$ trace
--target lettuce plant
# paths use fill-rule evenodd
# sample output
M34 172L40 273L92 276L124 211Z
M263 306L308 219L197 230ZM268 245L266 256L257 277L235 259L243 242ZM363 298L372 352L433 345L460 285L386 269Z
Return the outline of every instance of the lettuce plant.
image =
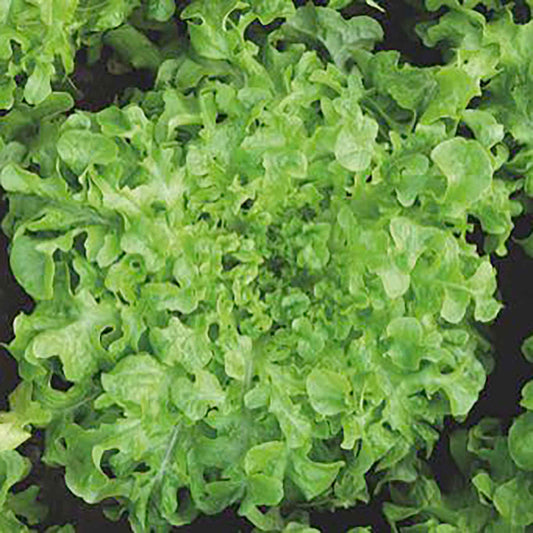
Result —
M529 531L533 522L533 476L533 432L532 403L533 381L522 386L520 406L523 412L514 419L507 430L499 419L486 418L469 430L461 429L452 434L449 447L459 473L451 481L451 486L445 491L436 483L427 465L421 462L410 463L411 473L392 485L393 502L386 505L385 511L395 531ZM450 9L439 21L420 26L419 30L427 45L432 46L444 41L452 45L449 51L450 57L457 62L469 57L477 57L478 63L495 69L477 106L504 127L515 155L504 167L507 174L524 176L524 205L530 206L531 184L531 140L528 128L529 93L526 82L532 54L526 43L533 27L531 22L517 24L510 9L497 10L488 18L472 10L473 5L462 6L450 1ZM531 337L524 341L522 351L527 360L533 362ZM531 256L531 236L518 241ZM486 3L491 8L496 9L497 5ZM408 519L409 527L402 526Z
M150 19L161 22L168 21L175 11L175 4L173 0L54 0L33 1L29 0L2 0L0 7L0 110L10 109L15 102L24 101L30 104L41 104L52 92L52 83L61 81L65 84L74 70L74 58L76 51L84 45L89 45L94 57L102 45L101 34L105 31L107 44L123 49L126 43L136 53L135 66L154 67L157 63L157 50L152 47L146 36L124 22L136 10L141 10Z
M513 102L503 100L509 85L522 79L523 63L506 44L508 31L522 35L525 53L529 26L516 27L508 8L491 3L496 18L490 25L471 3L427 1L428 13L448 5L445 15L417 28L428 47L444 39L454 45L445 64L421 68L405 62L397 50L374 50L384 36L377 18L340 11L352 3L332 0L324 7L281 0L195 0L177 8L187 34L153 61L128 57L133 66L157 66L157 77L151 91L131 90L106 109L83 112L53 74L58 55L69 73L77 36L94 31L125 54L132 30L141 36L145 19L169 20L175 3L147 2L143 14L119 27L139 2L108 2L104 11L74 3L70 26L45 1L31 7L65 29L71 51L40 55L39 48L23 42L17 56L6 55L6 88L5 108L13 108L0 119L0 183L10 203L2 228L10 240L10 265L15 278L36 303L32 312L18 314L8 352L16 359L21 382L10 397L10 411L0 417L0 501L7 530L25 530L43 519L34 488L7 493L27 472L28 462L15 451L38 427L45 435L43 462L64 469L67 488L88 503L111 502L106 512L112 520L127 516L133 531L166 531L233 506L260 531L312 531L304 510L353 507L389 487L394 501L385 510L391 523L419 513L434 523L432 497L439 494L419 457L430 456L446 417L463 420L477 400L492 366L492 349L478 325L492 322L501 308L491 254L502 256L522 204L513 195L528 181L527 147L514 158L509 139L528 144L522 105L526 92L517 88ZM504 476L475 474L472 483L508 520L497 495L515 467L530 470L531 418L524 413L510 432ZM463 434L456 437L465 465L478 450ZM468 522L452 522L459 531L474 530L489 512L484 508ZM470 242L474 218L486 236L483 250ZM16 4L3 23L13 31L22 24ZM38 84L34 56L38 53L47 75ZM18 88L12 76L22 71L30 75ZM415 484L411 493L395 489L406 482Z

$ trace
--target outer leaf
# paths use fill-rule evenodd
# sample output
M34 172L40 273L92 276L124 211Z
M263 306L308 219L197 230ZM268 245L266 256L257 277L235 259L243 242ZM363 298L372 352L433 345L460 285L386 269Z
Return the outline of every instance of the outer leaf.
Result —
M10 263L14 274L18 281L27 291L31 296L37 299L50 299L53 295L53 281L55 270L54 262L50 253L38 250L38 241L29 237L21 236L14 240L11 248Z
M512 458L519 468L528 471L533 471L533 413L529 412L518 417L514 422L509 432L509 450Z

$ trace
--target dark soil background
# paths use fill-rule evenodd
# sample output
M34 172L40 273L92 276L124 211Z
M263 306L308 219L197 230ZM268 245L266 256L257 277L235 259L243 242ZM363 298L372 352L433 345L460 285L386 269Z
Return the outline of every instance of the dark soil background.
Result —
M528 365L520 353L521 342L533 331L531 316L533 297L533 259L527 257L518 245L510 242L509 255L503 258L493 258L493 263L497 268L501 299L505 306L495 323L488 328L486 333L493 343L497 354L496 366L478 403L468 417L464 425L470 427L486 416L499 417L505 429L520 411L518 403L522 386L533 377L533 365ZM90 506L72 495L65 487L62 469L49 469L38 461L39 451L42 447L42 435L38 430L34 437L20 448L24 454L35 460L35 467L29 479L22 483L20 488L37 481L43 488L43 499L50 507L49 518L40 530L49 525L71 522L75 525L77 533L92 533L96 531L122 533L131 532L126 519L116 523L108 521L102 514L102 505ZM383 24L386 40L377 47L384 50L400 50L405 58L418 66L442 64L442 54L437 50L428 50L414 37L413 26L416 21L429 18L417 6L418 0L403 1L389 0L381 3L387 7L387 15L360 3L343 10L345 16L364 14L373 16ZM111 75L105 67L112 51L104 48L100 62L88 66L86 52L81 49L76 58L76 71L71 78L77 88L77 108L95 111L110 105L126 88L134 86L146 91L153 84L153 76L148 72L130 72L120 75ZM9 269L7 237L0 232L0 342L8 342L13 338L12 324L14 317L21 311L30 312L33 306L32 301L17 284ZM311 523L324 531L344 531L349 527L370 524L377 533L391 531L380 513L381 501L377 499L367 506L363 505L353 509L311 513ZM253 528L232 509L216 517L202 517L192 525L176 529L185 533L202 533L212 531L250 532ZM430 461L437 478L444 486L451 470L447 437L459 424L449 420ZM0 409L7 409L7 396L19 382L16 365L5 349L0 347ZM528 215L518 219L513 238L523 238L531 232L533 217ZM530 13L524 2L518 2L515 12L517 22L529 21ZM7 203L0 189L0 220L6 214ZM469 238L480 245L483 238L478 227ZM304 4L303 0L296 0L295 4ZM316 0L317 6L327 3Z

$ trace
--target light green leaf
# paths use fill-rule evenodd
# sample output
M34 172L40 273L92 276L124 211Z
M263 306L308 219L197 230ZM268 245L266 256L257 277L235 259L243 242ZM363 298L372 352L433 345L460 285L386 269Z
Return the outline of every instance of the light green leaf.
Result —
M437 84L437 89L420 120L422 124L430 124L442 118L447 118L458 119L467 106L471 99L480 94L480 90L478 84L463 70L457 67L451 66L447 66L439 70L435 76Z
M173 381L171 392L172 401L192 420L200 420L206 416L206 414L211 407L218 407L222 405L225 399L225 395L216 376L206 370L201 370L196 373L194 384L188 378L178 378Z
M246 455L244 463L246 473L250 475L253 474L261 473L276 477L282 477L285 470L287 459L287 451L283 442L279 441L271 441L259 444L249 449Z
M531 411L533 411L533 381L530 381L523 387L522 392L522 399L520 403L522 406Z
M383 284L386 293L389 298L394 299L398 298L403 295L408 291L410 284L410 276L401 271L396 265L392 264L385 268L380 268L377 272Z
M473 132L477 140L485 147L489 149L496 144L502 141L504 137L504 129L503 125L498 123L492 114L487 111L476 109L468 109L462 112L462 119Z
M152 328L150 331L150 339L156 354L163 362L169 365L180 364L190 373L200 370L208 364L212 357L212 352L209 346L209 342L206 331L187 326L176 317L171 317L168 326L163 328Z
M15 193L48 197L55 200L64 199L67 195L67 187L64 181L54 176L46 179L43 179L35 173L28 171L13 163L8 163L2 170L0 174L0 185L7 191Z
M108 397L134 415L140 416L140 412L135 411L139 407L155 416L160 408L159 402L165 402L169 391L168 370L152 356L145 354L137 354L128 356L119 361L112 371L102 374L101 381Z
M347 407L348 396L351 390L351 386L347 378L335 372L325 369L314 369L308 376L306 382L306 387L310 402L314 409L319 413L325 416L331 416L345 411Z
M33 485L21 491L14 494L9 494L7 502L7 507L19 518L24 518L27 523L33 526L38 525L44 521L48 513L48 507L36 499L41 489L37 485Z
M54 69L51 63L38 62L35 67L26 84L24 91L24 98L31 104L38 104L44 101L52 92L51 83L51 78L54 73Z
M379 23L373 18L366 16L356 16L346 20L339 12L329 8L315 7L311 2L302 7L297 9L294 15L288 19L286 28L313 40L317 40L325 46L337 66L341 68L345 68L345 62L359 50L371 50L375 43L383 39L383 31Z
M133 126L127 114L121 109L115 106L109 106L96 114L96 119L101 128L105 136L124 136L132 132Z
M472 140L466 140L462 138L452 138L441 143L432 150L431 157L448 181L446 200L452 203L468 206L478 200L490 186L492 181L492 165L486 151L479 142Z
M301 450L293 451L290 457L290 467L289 474L291 478L301 490L307 500L311 500L324 492L330 488L341 468L345 465L344 461L339 461L331 463L322 463L311 461Z
M269 410L277 417L282 431L290 448L297 448L307 444L311 436L311 422L301 412L301 407L293 403L288 395L274 387L271 396Z
M519 468L529 471L533 471L533 412L529 412L521 415L515 420L509 432L509 450L512 458Z
M125 24L106 33L103 40L105 44L113 48L122 60L137 69L148 69L156 71L161 63L162 59L159 49L141 32L129 24ZM176 9L173 5L162 6L162 0L159 0L158 10L154 12L154 18L160 16L164 20L170 18L172 13L164 12L165 8ZM154 6L153 2L148 8L150 13L150 7Z
M417 370L420 364L420 361L423 356L423 350L421 346L423 335L423 328L419 321L413 317L399 317L390 322L387 327L387 335L391 340L392 344L386 355L397 365L402 369L411 370Z
M53 298L53 282L55 270L55 265L51 253L46 252L39 250L39 242L38 240L22 235L15 238L11 246L10 257L10 262L11 268L17 280L33 298L41 300L47 300Z
M441 310L441 317L453 324L459 324L463 319L470 301L470 296L467 291L451 288L446 288L445 291L444 298Z
M495 490L494 497L494 503L499 513L514 526L527 526L533 523L533 506L532 483L531 479L522 475L507 482L501 485Z
M75 172L82 173L90 164L108 164L113 162L118 156L118 147L113 141L103 135L82 130L71 129L64 132L58 140L57 149L60 156Z
M65 378L74 382L83 381L96 372L101 365L108 360L109 354L102 345L101 334L107 328L117 329L117 313L113 305L109 301L97 302L89 292L84 291L77 294L71 301L71 311L69 317L46 329L34 337L27 356L37 362L40 359L46 359L57 356L62 361Z
M335 155L340 164L346 169L354 172L364 170L370 165L374 150L374 146L378 130L378 125L372 118L365 116L361 116L359 120L355 120L343 126L338 135L335 145Z
M255 0L253 3L253 10L258 16L259 21L264 25L269 24L278 18L286 18L290 16L296 11L293 2L290 0Z
M141 292L142 298L156 309L160 310L179 311L186 314L194 312L198 308L199 299L194 288L188 287L183 288L171 283L166 282L164 283L148 283L143 286Z
M13 106L14 102L14 95L16 88L16 84L14 80L10 79L2 79L0 82L0 109L4 110L9 109Z
M238 8L248 5L238 0L197 0L186 7L181 14L182 19L189 21L189 31L191 42L197 52L204 57L211 59L230 59L238 43L237 33L227 29L227 21L231 13Z
M30 468L30 464L29 460L13 450L2 450L0 453L0 507L4 505L8 496L8 492L13 485L24 478L29 472Z
M522 344L521 351L524 356L528 361L533 362L533 336L530 336L524 340Z
M164 22L170 19L174 13L176 8L175 0L149 0L147 8L147 12L149 17L160 22Z
M13 422L0 422L0 452L2 452L15 449L31 437L31 433Z

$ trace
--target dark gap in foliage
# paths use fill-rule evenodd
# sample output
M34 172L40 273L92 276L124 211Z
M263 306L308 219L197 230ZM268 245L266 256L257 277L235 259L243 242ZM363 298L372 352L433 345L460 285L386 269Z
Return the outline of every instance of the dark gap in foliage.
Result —
M32 436L19 447L18 450L21 454L29 459L32 463L33 467L28 476L13 486L13 492L20 492L25 490L30 486L34 484L39 484L41 476L45 469L45 465L41 461L41 455L44 448L44 430L40 429L36 429L32 432Z
M249 197L246 201L241 204L240 208L244 211L248 211L252 208L254 204L254 200L250 198Z
M65 377L58 373L54 372L51 377L50 382L51 387L55 390L65 392L69 390L74 384L74 383L65 379Z
M75 236L73 243L73 250L77 251L81 256L85 255L85 245L87 238L88 234L87 231L83 231L83 232Z
M504 137L504 141L508 148L509 148L510 154L509 160L511 161L524 147L524 145L519 143L510 133L506 133Z
M113 456L119 453L119 450L115 448L116 449L105 450L102 456L100 463L101 468L104 474L110 479L115 479L116 476L113 471L111 465L111 460Z
M511 8L512 13L514 22L521 25L526 24L531 20L531 9L524 0L519 0L514 2Z
M138 344L139 352L150 352L152 351L152 347L149 339L149 335L147 330L144 330L140 337Z
M112 522L105 517L103 513L104 509L110 505L105 501L98 504L87 504L81 499L74 496L64 484L64 468L50 468L46 467L43 473L44 479L43 486L47 487L44 497L44 502L50 507L50 512L46 520L38 530L43 532L46 528L56 524L72 523L77 533L91 533L95 531L113 531L113 533L130 533L131 529L125 516L117 522Z
M465 123L461 122L458 127L457 130L457 135L469 139L474 139L474 135L472 131Z
M383 516L382 511L383 502L387 500L387 494L385 490L380 496L373 496L371 503L367 504L359 504L354 507L347 509L339 508L334 511L315 510L311 510L310 515L310 522L312 526L325 532L336 532L347 531L350 527L365 526L371 526L373 531L381 533L387 533L391 531L390 527Z
M481 227L479 220L471 215L468 215L468 223L473 225L473 230L466 233L466 241L471 244L475 244L476 248L477 254L481 256L485 254L484 251L484 244L485 236Z
M211 341L214 342L218 339L220 329L219 324L215 323L213 323L209 325L208 330L208 336Z
M231 507L214 516L200 516L190 525L183 528L188 533L225 532L253 533L254 528L248 520L238 516L237 511L235 507Z
M133 70L123 74L114 74L110 73L107 65L113 54L112 48L104 46L98 61L89 65L86 48L79 50L75 58L75 70L71 77L72 82L76 89L74 96L77 109L89 111L98 111L114 103L119 96L127 89L134 87L146 91L153 87L154 74L146 69Z
M469 109L477 109L483 101L484 100L482 96L476 96L472 98L469 103L468 106Z
M70 285L70 289L74 294L80 283L80 277L73 267L69 264L68 266Z
M156 216L158 214L165 213L167 209L167 207L164 201L155 201L150 204L150 206Z
M230 254L224 254L222 258L222 263L223 271L227 272L230 271L236 267L240 264L240 261L232 255Z
M533 259L527 256L518 244L509 242L509 255L503 258L493 257L493 263L498 271L498 285L501 299L505 306L488 330L489 340L494 347L495 359L495 368L488 377L486 387L482 392L479 400L471 411L462 427L470 428L476 424L484 417L496 417L501 419L504 427L509 427L515 417L522 412L519 402L521 398L521 390L527 381L533 378L533 367L521 354L521 343L531 334L530 303L533 298L533 279L531 275L533 268ZM458 427L457 423L452 421L447 424L449 432Z
M183 89L183 95L186 96L197 96L197 87L188 87L190 88Z
M10 356L8 352L4 348L0 348L0 374L2 378L0 382L0 410L5 412L8 408L8 396L16 387L20 382L20 378L17 371L17 364L15 359ZM5 324L10 324L11 322L3 319L3 313L2 315L2 330L7 329ZM5 334L3 330L1 334Z
M493 348L495 363L492 373L488 376L486 385L477 402L462 424L448 417L429 462L439 486L445 491L453 490L452 480L457 478L458 470L451 455L449 447L450 434L461 428L468 429L473 427L486 417L494 417L500 420L503 433L507 432L513 421L523 410L519 405L522 387L533 378L533 366L524 357L521 351L522 342L531 334L530 305L533 298L533 259L527 256L521 247L510 240L508 246L509 254L505 257L493 257L492 261L498 272L498 286L499 298L505 305L494 323L481 329L486 335ZM516 239L524 238L530 233L533 223L533 215L525 215L516 220L512 237Z
M59 161L59 168L62 177L66 182L71 189L76 193L82 191L82 186L80 183L79 178L63 161Z
M323 210L325 211L330 208L331 198L331 193L333 192L333 188L330 186L326 187L320 191L323 196L319 203L319 207Z
M121 304L125 306L129 305L127 301L123 296L121 292L120 291L114 293L115 296Z
M141 261L137 259L133 259L130 263L130 265L133 269L138 270L142 267Z
M284 41L280 41L282 40L278 41L274 44L275 49L280 53L285 51L287 47L287 43Z
M301 208L301 217L304 221L309 222L316 218L317 214L315 210L315 209L308 205L305 205L305 206Z
M48 239L54 239L60 237L64 232L57 230L27 230L27 234L32 237L43 240ZM59 256L56 257L59 259Z
M461 473L452 456L450 448L450 434L457 429L459 425L452 418L447 418L438 440L434 447L430 458L428 464L434 476L436 482L444 493L448 493L453 490L455 481L460 478Z
M14 486L14 493L25 490L34 484L42 488L37 499L49 508L49 513L44 522L35 529L40 533L44 533L47 528L59 524L73 523L77 533L91 533L95 531L113 531L113 533L130 533L131 529L125 517L117 523L110 522L103 514L105 503L97 504L88 504L72 494L65 484L65 469L61 467L50 467L42 462L41 456L44 445L44 430L37 429L32 432L32 437L20 446L18 450L31 461L33 466L28 476Z
M279 227L278 227L274 225L269 225L267 229L267 237L270 241L275 242L279 241L280 236Z
M315 6L322 7L326 7L329 2L329 0L313 0L312 2ZM309 3L309 0L294 0L294 3L296 7L302 7Z
M81 409L76 411L73 417L73 423L76 424L81 425L83 422L86 415L86 413L85 411Z
M533 213L529 213L519 217L515 222L515 226L512 233L512 238L519 240L524 239L532 233L533 229Z
M216 118L216 122L217 124L221 123L227 119L228 117L228 115L224 113L218 113Z
M405 528L409 528L414 526L417 527L420 525L419 514L415 514L415 515L409 518L404 519L396 522L396 527L397 527L399 531L403 531Z
M34 162L32 162L28 165L27 170L30 172L41 175L41 170L40 165Z
M271 327L270 329L270 333L274 334L277 331L281 329L282 329L283 326L279 323L277 322L273 322Z
M122 335L120 328L116 328L113 326L106 326L100 333L100 342L104 349L108 349L110 345Z
M341 11L346 18L362 15L370 16L380 22L384 31L384 41L376 45L376 50L396 50L400 52L403 59L416 66L424 66L440 64L445 64L441 52L438 48L427 48L416 34L415 27L418 23L428 20L437 19L446 10L440 10L434 13L420 12L413 6L405 1L391 0L385 0L378 3L385 9L384 13L364 3L354 2Z
M143 32L149 40L155 42L159 41L162 35L162 31L156 29L150 28L146 28L148 29L143 29Z
M531 333L531 325L530 312L533 299L533 259L527 256L519 245L511 241L508 244L509 254L504 258L494 257L493 262L498 272L498 283L500 298L505 306L490 328L490 339L494 346L496 358L494 371L488 376L487 385L481 398L468 417L466 424L468 428L485 416L494 416L502 419L502 423L507 427L522 410L519 404L521 397L521 390L527 381L533 378L533 366L523 356L521 350L522 343Z
M150 471L150 467L144 462L141 462L135 467L134 472L142 473L146 473Z
M0 230L0 274L1 278L0 287L0 342L9 343L13 338L13 319L22 311L28 314L32 311L35 305L33 301L17 283L10 269L8 253L9 241L6 235ZM8 406L7 396L11 393L20 381L17 370L17 364L14 358L10 356L6 348L0 347L0 392L0 409L5 410ZM0 189L0 221L5 217L7 210L7 201L3 189Z
M266 41L268 34L280 28L283 24L284 20L280 18L273 20L270 24L265 25L261 24L258 20L253 21L246 29L244 35L246 40L250 40L256 44L260 45Z
M492 21L494 17L495 13L495 10L490 8L482 4L478 4L478 5L474 7L474 11L476 11L482 14L488 22Z

